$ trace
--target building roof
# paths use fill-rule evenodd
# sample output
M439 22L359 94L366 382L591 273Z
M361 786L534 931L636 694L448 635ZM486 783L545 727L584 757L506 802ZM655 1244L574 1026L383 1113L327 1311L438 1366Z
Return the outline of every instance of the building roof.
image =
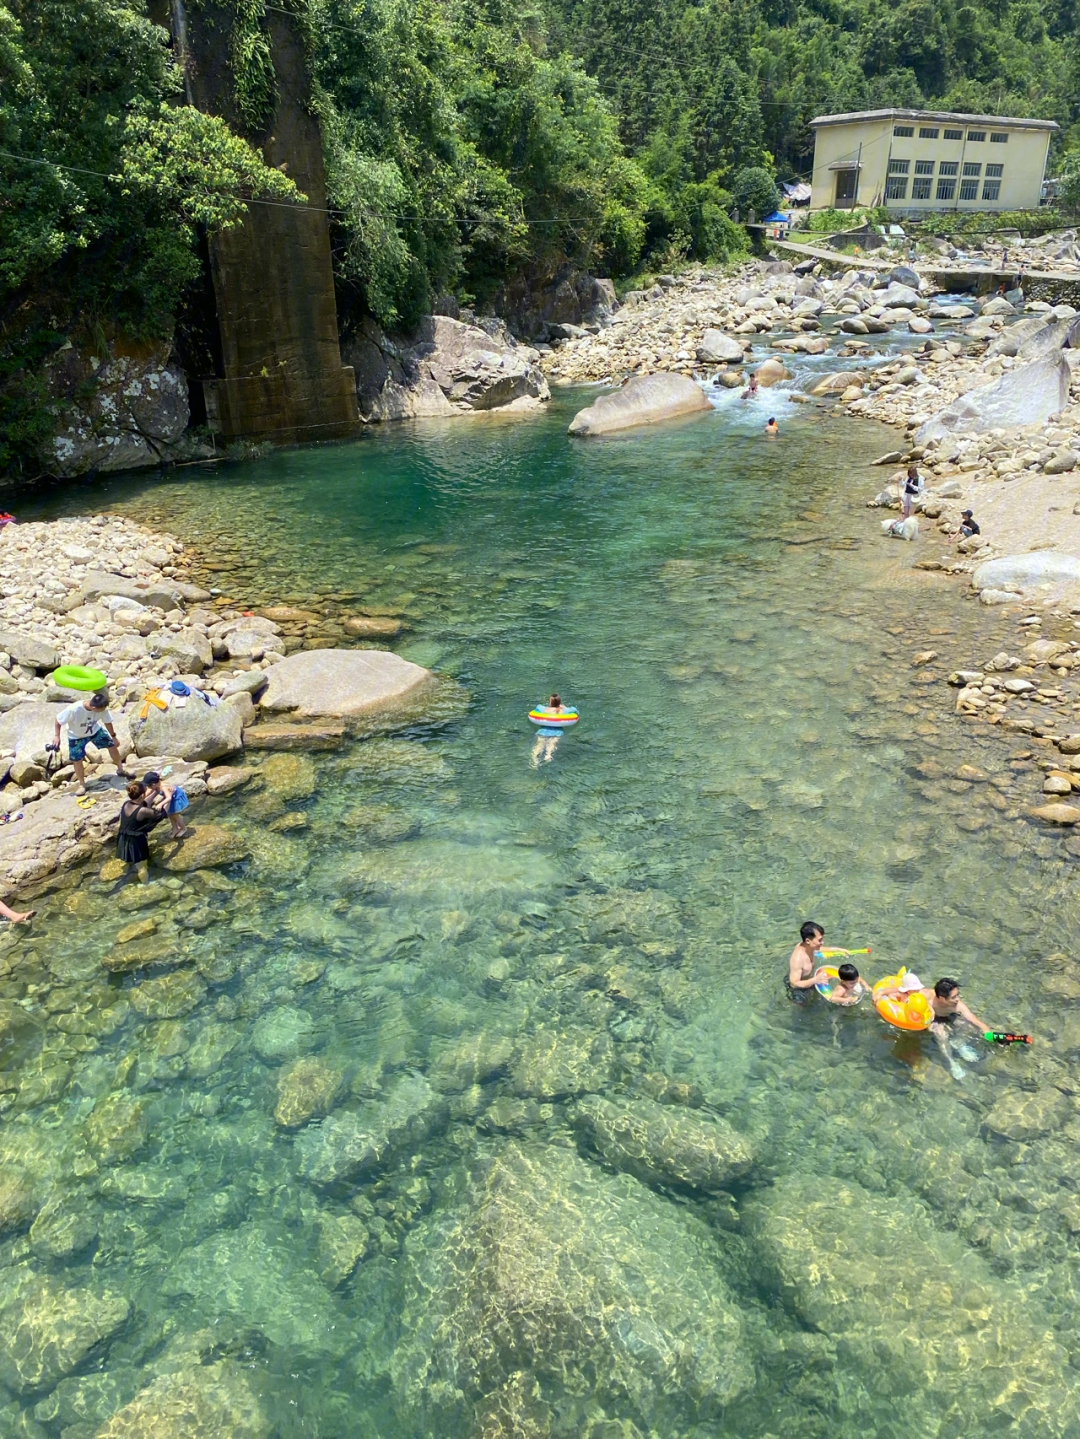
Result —
M959 122L965 125L973 123L1052 131L1060 129L1056 121L1042 119L998 116L904 109L882 109L877 110L816 117L809 122L810 127L846 124L876 120L912 120L918 122L934 121L939 122Z

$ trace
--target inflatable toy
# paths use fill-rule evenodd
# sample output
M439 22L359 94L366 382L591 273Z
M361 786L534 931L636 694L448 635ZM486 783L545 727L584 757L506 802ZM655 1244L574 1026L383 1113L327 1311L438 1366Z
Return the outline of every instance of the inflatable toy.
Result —
M107 677L101 670L73 665L57 668L53 675L53 682L60 688L79 691L99 691L107 687Z
M830 966L824 966L825 972L829 977L829 983L819 983L815 985L816 990L826 998L830 996L832 990L833 984L839 981L839 976L837 968ZM863 996L864 990L860 990L858 996L853 1003L860 1003Z
M935 1020L931 1004L919 990L909 992L900 997L883 997L883 991L898 988L907 969L901 967L897 974L884 977L874 984L872 992L873 1001L878 1012L888 1023L902 1030L913 1031L927 1030Z
M564 706L558 711L545 706L538 706L528 711L528 717L533 724L558 731L570 728L578 722L579 714L576 708Z

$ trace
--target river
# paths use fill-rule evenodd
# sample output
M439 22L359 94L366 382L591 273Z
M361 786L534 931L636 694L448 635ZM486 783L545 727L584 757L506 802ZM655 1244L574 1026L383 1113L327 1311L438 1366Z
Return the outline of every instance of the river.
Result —
M245 604L361 603L405 618L399 652L459 681L469 703L451 719L315 756L276 759L262 784L214 802L214 817L244 832L252 858L230 869L119 887L90 871L44 898L32 932L3 935L4 1077L0 1170L36 1219L1 1238L0 1433L70 1439L230 1435L374 1439L574 1436L671 1439L1058 1436L1080 1433L1075 1060L1080 1044L1076 890L1064 841L1023 818L1036 789L1030 745L956 719L943 675L988 657L995 620L946 581L911 571L912 547L884 541L862 502L882 472L864 468L889 442L883 430L782 401L780 440L761 435L764 414L730 401L704 420L588 443L564 434L581 392L534 419L391 428L356 443L154 478L124 477L42 501L42 517L105 506L171 529L218 569L205 572ZM869 1010L790 1005L781 982L800 922L812 918L837 946L873 946L863 971L957 975L972 1009L994 1026L1036 1032L1031 1049L980 1048L955 1080L923 1037L898 1037ZM548 764L533 768L527 708L555 689L583 715ZM139 921L156 966L109 978L100 960Z

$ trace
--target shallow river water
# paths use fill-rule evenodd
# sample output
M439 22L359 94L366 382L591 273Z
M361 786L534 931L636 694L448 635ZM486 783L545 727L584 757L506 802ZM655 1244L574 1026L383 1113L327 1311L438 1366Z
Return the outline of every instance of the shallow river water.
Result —
M0 1166L0 1435L377 1439L585 1436L595 1439L758 1439L1080 1434L1080 1128L1073 1080L1080 1039L1073 856L1023 816L1038 787L1028 745L957 720L943 675L992 654L991 619L948 582L909 570L916 548L885 541L861 502L882 476L865 465L891 442L884 432L785 403L780 441L761 436L764 415L730 403L704 420L592 443L565 436L580 391L536 419L391 429L358 443L157 479L124 479L49 500L43 515L106 506L173 530L216 569L199 571L241 602L400 612L409 627L396 649L458 681L467 701L446 719L321 755L261 760L254 784L191 813L240 829L252 855L232 868L119 885L88 871L40 900L33 932L3 935ZM923 1037L898 1039L870 1010L791 1005L781 983L801 920L820 920L832 945L873 946L864 973L956 974L971 1007L992 1025L1037 1033L1024 1051L982 1048L956 1081ZM547 765L532 769L526 709L555 688L583 714ZM101 957L132 941L145 947L146 968L110 978Z

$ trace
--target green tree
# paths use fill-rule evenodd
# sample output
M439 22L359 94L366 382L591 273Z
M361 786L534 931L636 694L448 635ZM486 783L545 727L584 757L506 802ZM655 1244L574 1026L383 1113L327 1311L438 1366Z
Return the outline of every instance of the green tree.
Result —
M738 171L733 178L731 188L732 198L741 215L747 219L751 213L759 221L777 209L780 199L776 184L769 171L761 167L748 167Z

